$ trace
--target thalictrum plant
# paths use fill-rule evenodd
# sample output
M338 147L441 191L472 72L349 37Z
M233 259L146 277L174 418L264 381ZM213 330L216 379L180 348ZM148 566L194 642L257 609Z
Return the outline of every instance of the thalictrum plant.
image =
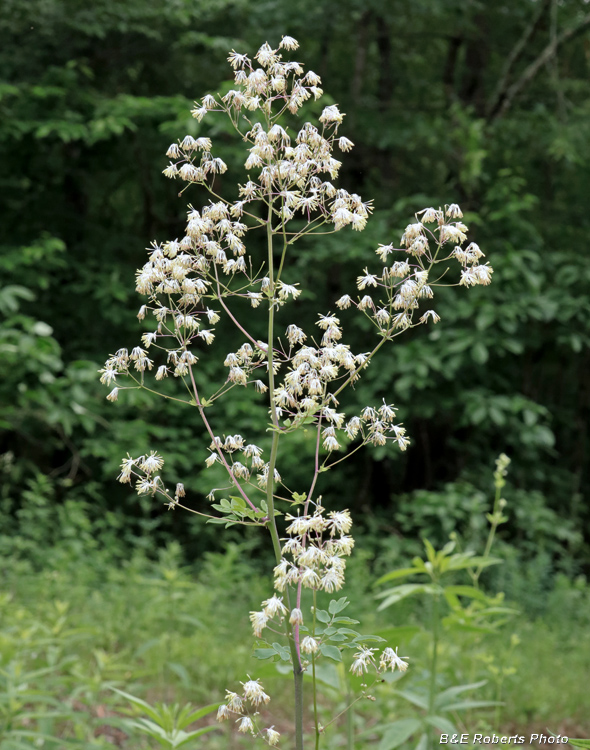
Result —
M319 494L322 476L364 445L385 446L406 450L409 440L392 403L368 404L358 414L346 414L342 405L343 393L356 383L381 349L411 328L440 321L434 309L423 309L441 284L489 285L493 272L476 243L469 243L458 204L420 210L397 245L387 241L376 249L378 264L368 259L357 281L357 291L333 301L334 310L317 311L317 331L305 331L298 323L302 289L294 273L297 242L344 230L363 231L372 211L371 203L335 184L342 162L334 155L350 151L355 144L340 132L345 115L333 104L324 107L316 121L304 119L306 101L322 99L320 76L283 56L300 45L285 35L276 49L265 42L253 58L233 51L229 56L236 86L223 95L205 95L191 112L197 120L222 117L243 141L246 176L233 195L217 193L228 167L215 152L211 138L187 136L168 147L169 164L163 174L183 184L183 190L199 186L210 193L209 203L197 209L190 205L183 238L153 243L146 263L137 273L137 291L147 298L137 315L154 323L137 347L118 349L101 370L101 382L115 386L106 398L114 402L127 389L142 389L179 401L198 411L210 442L205 465L223 467L228 485L209 492L210 509L192 507L183 482L170 491L161 473L164 461L156 451L123 459L119 481L134 484L139 495L159 496L169 508L201 513L212 523L255 525L268 532L276 560L273 592L250 617L259 658L290 662L294 674L293 717L296 750L303 749L304 725L303 674L312 674L314 732L316 749L321 738L317 707L316 663L322 659L342 660L342 652L351 649L353 674L408 668L395 649L368 646L372 640L347 626L357 623L340 614L348 604L344 597L331 600L327 609L318 609L318 595L339 592L344 585L346 561L354 546L350 511L335 504L338 499ZM217 718L235 720L239 732L249 733L271 745L279 744L280 733L259 714L271 699L258 678L247 676L239 687L228 691ZM264 452L265 435L220 434L214 418L240 387L257 391L270 426L270 447ZM297 487L287 488L280 475L281 459L289 449L291 436L302 429L314 432L314 448L306 463L302 458ZM365 351L355 353L345 341L341 313L364 315L374 328L376 342ZM208 387L199 372L199 360L220 355L227 372L215 388ZM224 316L243 339L236 351L220 351L214 329ZM263 233L266 249L260 255L255 242L247 245L253 233ZM175 393L159 387L169 377L179 385ZM453 279L446 273L455 261L461 272ZM254 335L263 323L265 341Z

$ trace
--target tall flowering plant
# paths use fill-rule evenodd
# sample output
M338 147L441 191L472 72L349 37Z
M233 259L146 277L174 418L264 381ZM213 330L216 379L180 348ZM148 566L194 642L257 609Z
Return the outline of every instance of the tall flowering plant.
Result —
M347 599L332 599L327 610L317 609L318 592L338 593L344 585L346 560L354 548L350 511L325 505L317 487L319 477L353 452L337 457L347 443L381 446L391 443L403 452L409 441L392 404L368 405L357 415L346 415L339 405L342 392L358 380L382 347L410 328L440 320L434 309L422 309L441 282L434 269L455 259L460 267L459 285L489 284L492 272L475 243L468 243L459 205L423 209L406 229L397 248L392 243L379 245L376 251L380 263L371 271L367 265L357 280L358 294L345 294L334 305L341 311L357 309L373 323L377 341L368 352L355 352L343 340L343 327L338 313L319 311L316 336L297 325L295 301L303 291L292 275L290 260L297 242L306 236L364 229L372 209L360 196L335 185L342 162L334 154L351 150L354 144L339 132L344 116L335 105L326 106L316 122L301 122L300 110L308 99L321 99L320 76L282 55L299 47L295 39L285 36L275 50L266 42L252 59L233 50L229 57L236 85L223 96L206 95L191 112L197 120L214 115L225 116L245 143L247 180L238 186L237 201L216 194L217 176L228 171L209 138L188 136L169 147L166 177L207 188L212 198L199 209L189 207L184 237L151 246L147 262L137 273L137 291L147 298L137 317L153 321L153 329L142 336L142 346L116 351L101 371L101 382L115 385L107 397L114 402L123 389L145 389L158 394L158 382L174 377L181 385L179 400L198 411L210 440L206 466L222 465L229 486L210 492L212 521L257 525L268 531L276 559L273 592L250 617L254 635L259 641L258 658L280 658L293 664L295 747L302 750L304 734L303 674L312 673L316 748L320 738L314 667L319 659L341 660L344 649L353 649L351 672L405 670L408 664L391 648L367 647L367 637L342 626L356 623L341 615ZM270 418L272 440L267 455L251 436L218 434L208 408L239 387L257 390ZM236 720L240 732L251 733L273 746L279 742L279 732L260 723L259 708L270 700L259 680L248 678L237 692L228 691L217 718ZM163 458L156 452L123 460L118 481L134 484L138 494L160 495L169 508L187 508L183 483L170 492L161 476ZM225 381L213 393L204 393L195 376L199 360L215 338L215 327L223 315L236 327L244 341L235 352L224 353ZM315 432L315 449L307 477L302 473L297 491L285 489L279 469L285 438L303 427ZM266 235L266 259L248 252L246 241L251 231ZM265 316L266 341L258 340L252 333L254 316ZM238 319L236 302L245 300L254 311L246 318ZM282 632L283 642L265 643L266 632Z

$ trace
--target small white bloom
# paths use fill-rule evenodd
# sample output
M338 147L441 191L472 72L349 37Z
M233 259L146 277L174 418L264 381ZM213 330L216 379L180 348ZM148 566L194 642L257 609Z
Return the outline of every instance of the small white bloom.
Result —
M306 636L301 643L301 651L304 653L313 654L318 651L318 644L316 640L310 636Z
M355 660L350 669L352 673L358 676L362 675L364 672L368 672L368 668L369 664L374 665L373 654L376 649L369 649L362 646L359 651L354 656Z
M436 323L440 321L440 316L433 310L428 310L420 317L420 321L425 323L427 322L429 317L432 318L433 323Z
M231 711L235 713L242 713L243 709L243 702L241 697L237 694L231 691L226 690L226 694L227 708Z
M262 630L266 627L269 617L265 611L251 611L249 617L253 627L254 636L257 638L260 638L262 634Z
M300 46L297 40L290 36L284 35L278 47L290 50L295 50Z
M219 706L217 713L217 721L222 722L220 721L226 720L230 718L230 712L227 705L223 704Z
M303 617L301 609L295 608L291 610L289 621L292 626L301 625L303 624Z
M380 659L380 669L391 668L392 672L397 667L402 672L406 671L408 667L408 663L402 660L409 657L399 657L397 653L397 649L387 648L383 652Z
M163 458L153 451L147 456L142 458L138 464L140 469L144 471L148 474L150 474L161 469L164 463Z
M262 606L265 614L268 618L272 618L278 615L282 616L286 614L287 610L283 603L282 598L275 595L271 598L262 602Z
M270 701L270 697L265 693L262 686L258 680L250 680L243 684L244 692L244 697L248 700L255 706L259 706L262 702L267 703Z
M135 459L134 459L128 455L127 458L122 460L121 467L121 472L118 477L118 481L122 483L130 483L132 469L135 463Z
M252 720L246 716L238 720L239 722L238 731L242 733L252 732L253 734L254 726Z

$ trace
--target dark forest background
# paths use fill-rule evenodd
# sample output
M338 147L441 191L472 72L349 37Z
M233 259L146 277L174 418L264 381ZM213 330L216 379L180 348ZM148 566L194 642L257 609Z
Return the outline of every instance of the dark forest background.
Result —
M232 76L226 58L231 48L253 54L266 39L275 46L286 33L301 41L296 57L322 76L324 90L348 115L341 131L357 145L345 161L340 184L374 202L375 214L363 234L345 232L301 247L292 263L302 286L315 288L299 306L305 323L306 303L326 312L346 292L379 243L396 242L417 209L454 202L461 204L472 235L496 270L491 287L443 290L439 295L440 326L403 337L368 375L353 397L361 404L385 398L397 405L413 444L407 453L360 451L324 490L344 498L377 556L391 554L401 545L418 551L421 534L441 544L455 528L471 538L484 535L480 512L489 506L494 459L503 451L512 458L507 494L510 522L502 529L511 565L543 591L560 571L570 576L589 571L590 557L588 426L590 399L590 5L580 0L388 0L273 0L94 0L3 0L0 15L0 392L1 552L45 565L56 545L80 555L86 547L107 547L116 560L135 546L154 550L173 537L182 541L188 560L218 544L212 529L184 513L169 513L150 497L141 499L115 481L121 457L157 448L167 460L167 480L185 482L193 508L205 507L211 479L203 470L207 442L196 416L140 393L108 404L96 373L110 352L139 341L134 273L151 241L171 239L181 234L187 202L200 203L199 191L178 197L178 185L162 177L168 144L191 132L212 135L229 166L242 159L241 144L214 123L197 124L189 112L195 98L221 89ZM253 401L238 394L225 418L233 433L256 422ZM367 331L360 321L347 323L351 345L362 351ZM218 182L220 191L235 191L230 169ZM286 460L286 473L297 471L296 453ZM203 366L213 380L220 371L214 363Z

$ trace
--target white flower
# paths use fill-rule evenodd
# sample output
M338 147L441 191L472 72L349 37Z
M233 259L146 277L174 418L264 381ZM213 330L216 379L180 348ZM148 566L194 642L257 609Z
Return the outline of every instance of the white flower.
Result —
M257 638L261 638L262 630L266 627L269 617L265 611L258 612L256 611L251 611L249 617L253 627L254 636Z
M366 286L370 286L377 287L377 277L373 274L369 274L367 267L364 270L364 276L357 276L357 288L360 290L365 290Z
M446 214L450 219L458 218L462 218L463 216L460 208L457 204L450 204L446 209Z
M422 222L427 223L442 221L443 217L442 211L431 208L427 208L417 213L422 214Z
M340 534L347 534L352 526L352 521L348 509L343 511L332 511L327 515L331 520L331 537L336 532Z
M346 294L339 298L335 303L338 308L342 310L345 309L349 308L352 302L352 300L350 296Z
M284 35L278 47L290 50L295 50L300 46L297 40L290 36Z
M262 686L258 680L250 680L243 684L244 692L244 697L248 700L255 706L259 706L262 702L267 703L270 701L270 697L265 693Z
M271 728L266 729L267 741L270 746L276 746L280 738L280 732L275 731L273 727L269 727Z
M221 721L229 719L230 715L230 712L227 705L223 704L219 706L217 714L217 721Z
M253 722L250 718L246 716L238 720L239 724L238 731L242 733L253 732L254 728Z
M100 379L100 382L108 385L116 380L117 370L112 367L106 367L98 372L103 373Z
M426 323L429 317L430 317L434 323L436 323L440 321L440 317L436 312L432 310L428 310L420 317L420 321Z
M226 694L227 708L231 711L235 713L242 713L243 707L243 702L241 697L237 694L226 689Z
M392 672L397 667L402 672L406 671L408 667L408 663L402 660L409 657L399 657L397 653L397 649L386 648L383 652L380 659L380 669L391 668Z
M306 636L301 643L301 651L304 653L313 654L318 651L318 644L316 640L310 636Z
M301 625L303 624L303 617L302 612L299 608L295 608L291 610L289 621L292 626Z
M359 651L354 656L355 660L350 669L352 673L358 676L362 675L364 672L368 672L368 668L369 664L374 665L373 654L376 649L369 649L362 646Z
M139 464L139 468L149 474L162 468L164 461L162 457L158 455L155 451L152 451L147 457L143 457Z
M275 617L278 613L281 617L286 614L287 610L282 601L283 599L274 595L271 598L262 602L262 605L265 615L269 618Z
M319 121L323 123L323 124L334 123L340 124L343 120L344 115L339 111L337 105L331 105L326 107L325 107L322 113L319 118Z
M127 458L122 460L121 467L121 472L118 477L118 481L122 483L130 483L132 469L135 463L135 459L134 459L128 455Z

